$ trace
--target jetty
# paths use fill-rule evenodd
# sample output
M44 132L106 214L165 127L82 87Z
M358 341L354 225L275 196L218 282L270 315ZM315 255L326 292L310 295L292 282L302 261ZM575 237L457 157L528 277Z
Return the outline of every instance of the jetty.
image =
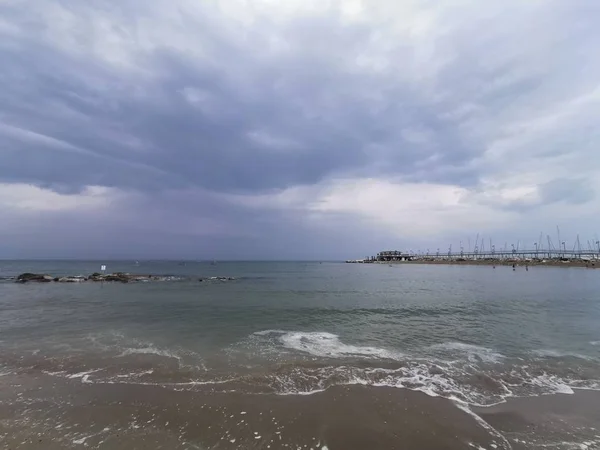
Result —
M533 243L533 247L521 248L521 242L509 246L506 242L503 249L497 249L490 238L487 248L483 239L475 238L475 247L471 250L470 242L466 251L461 241L458 251L453 251L451 244L446 251L442 251L438 248L433 252L428 249L424 251L408 251L392 250L380 251L376 255L354 260L349 260L345 262L362 264L377 263L393 263L406 262L440 264L489 264L493 265L514 264L575 266L593 267L600 266L600 240L587 241L587 248L583 247L578 236L572 248L568 248L565 241L560 241L560 232L558 233L560 245L555 246L551 238L547 235L547 244L543 245L541 235L538 241Z

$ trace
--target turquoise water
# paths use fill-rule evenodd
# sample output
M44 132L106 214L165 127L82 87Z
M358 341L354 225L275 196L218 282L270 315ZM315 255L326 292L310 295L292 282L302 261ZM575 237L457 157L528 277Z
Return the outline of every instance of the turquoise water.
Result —
M7 278L28 271L54 275L87 274L99 270L99 262L4 262L0 265L5 282L0 283L0 330L6 365L15 364L19 355L32 355L47 362L49 371L66 367L73 370L99 369L88 379L100 382L115 376L126 357L152 355L179 361L160 377L209 381L249 376L255 384L274 391L309 392L340 383L381 384L414 388L439 395L456 396L475 404L492 404L507 396L534 395L600 386L600 272L594 270L536 267L526 271L482 266L382 265L350 265L338 263L257 263L141 262L106 262L109 271L173 275L173 281L121 284L17 284ZM254 379L272 371L280 374L283 367L285 383ZM234 281L198 281L213 276L236 277ZM477 381L481 374L493 380L492 387ZM312 384L306 379L317 376Z

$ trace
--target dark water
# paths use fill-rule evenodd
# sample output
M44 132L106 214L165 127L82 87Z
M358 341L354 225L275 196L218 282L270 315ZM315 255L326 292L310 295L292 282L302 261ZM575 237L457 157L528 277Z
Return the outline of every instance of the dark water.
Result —
M5 377L29 370L55 378L97 385L154 385L176 390L210 386L211 392L252 394L260 396L313 394L339 386L371 386L414 390L452 400L462 408L493 405L511 398L600 389L600 272L596 270L534 267L527 271L482 266L382 265L351 265L336 263L209 263L127 262L107 262L108 270L176 276L172 281L122 284L16 284L9 278L25 271L59 275L88 274L99 270L99 262L0 262L0 331L1 371ZM232 281L197 281L216 275L237 278Z

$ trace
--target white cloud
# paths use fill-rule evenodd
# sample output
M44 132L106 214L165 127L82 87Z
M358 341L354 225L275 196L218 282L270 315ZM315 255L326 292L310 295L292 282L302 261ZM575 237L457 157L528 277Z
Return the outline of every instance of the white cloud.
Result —
M456 186L422 183L395 182L373 179L339 179L314 187L295 187L276 193L252 197L237 198L236 200L249 207L285 209L308 222L325 221L343 214L351 226L353 220L367 221L372 228L385 229L386 233L401 238L420 238L426 234L434 239L466 229L489 226L493 220L497 224L510 222L511 213L499 212L488 206L468 201L469 193L467 189Z
M529 184L524 180L518 185L503 184L489 185L478 191L456 185L394 181L366 178L362 179L336 179L313 186L295 187L272 193L253 196L224 196L224 200L252 209L284 211L307 226L336 227L365 227L406 244L411 243L429 244L455 242L476 232L503 238L537 238L540 229L550 233L558 223L574 239L576 233L591 235L595 233L593 217L600 216L600 206L561 204L557 206L540 204L542 194L539 185ZM581 217L581 222L573 223L572 217Z

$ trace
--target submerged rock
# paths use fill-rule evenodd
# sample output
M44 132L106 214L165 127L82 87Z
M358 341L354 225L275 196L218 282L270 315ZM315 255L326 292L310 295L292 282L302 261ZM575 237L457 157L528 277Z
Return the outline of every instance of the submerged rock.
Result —
M86 281L86 278L82 276L65 276L67 277L62 277L55 279L54 280L54 281L66 283L74 283Z
M201 282L208 281L233 281L237 279L233 277L217 276L212 276L214 277L204 278L200 278L197 280Z

